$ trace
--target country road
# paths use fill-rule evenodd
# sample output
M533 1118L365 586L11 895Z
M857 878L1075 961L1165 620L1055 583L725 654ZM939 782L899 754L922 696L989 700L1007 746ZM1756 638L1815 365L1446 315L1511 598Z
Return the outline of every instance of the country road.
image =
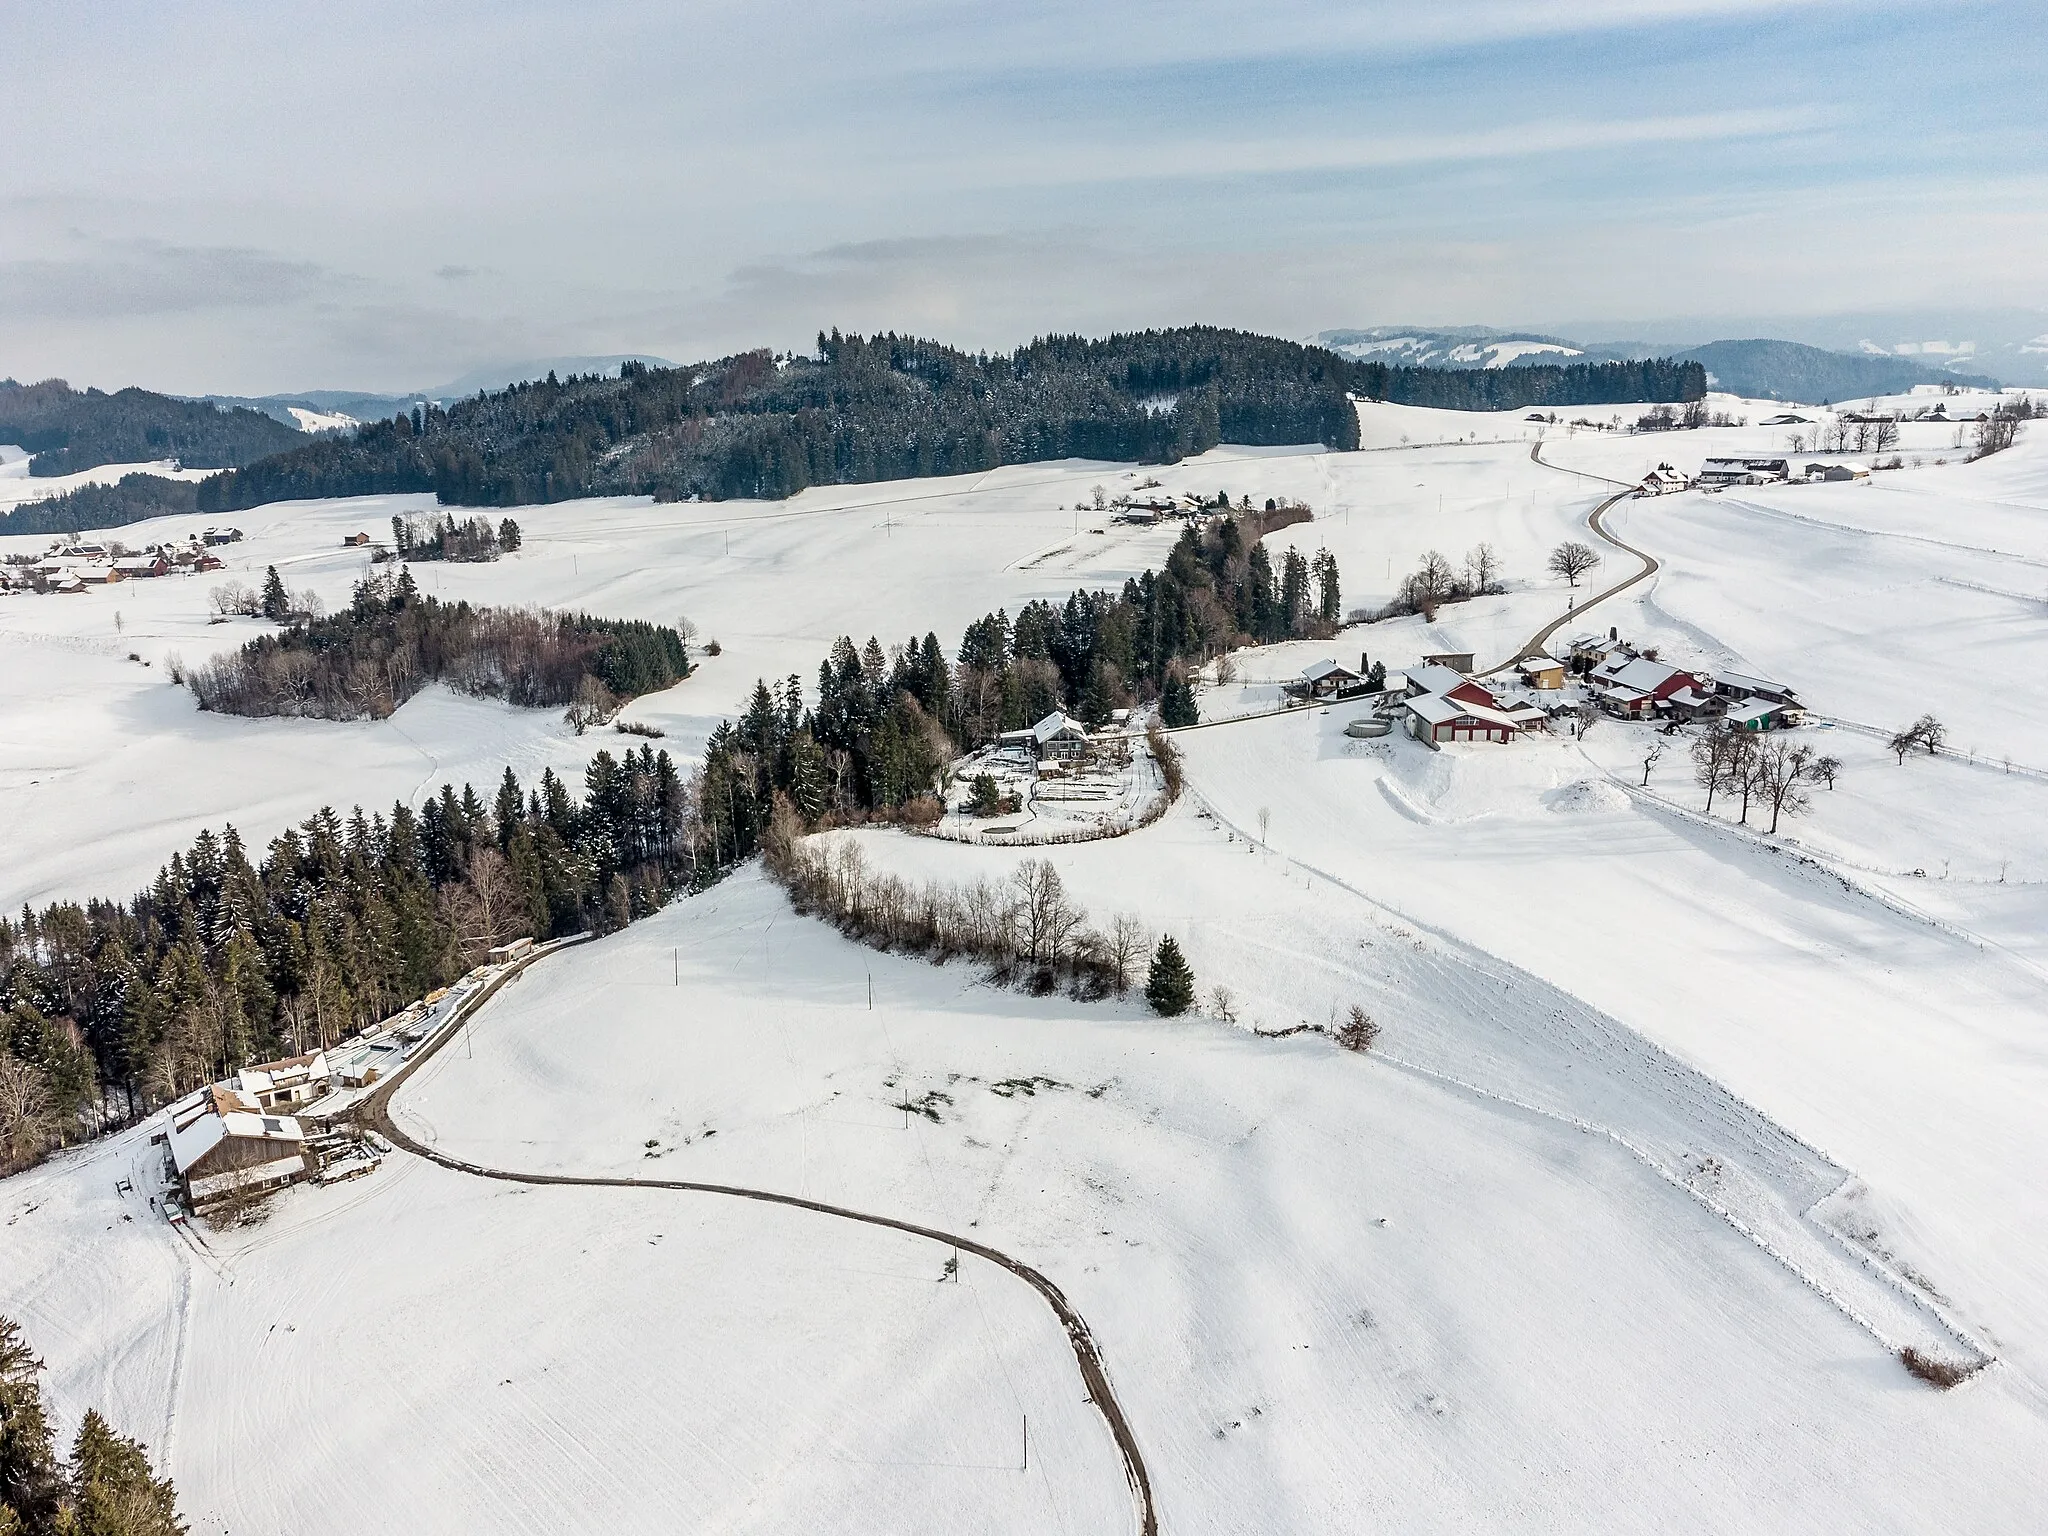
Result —
M1050 1279L1033 1267L982 1242L895 1218L850 1209L776 1191L685 1181L520 1172L483 1166L450 1156L413 1138L397 1126L390 1112L392 1098L415 1068L436 1054L469 1024L472 1015L530 964L562 947L587 940L587 934L532 953L466 1003L452 1023L363 1100L355 1113L397 1147L456 1172L515 1184L645 1189L729 1197L797 1208L822 1215L910 1234L997 1265L1029 1284L1050 1307L1065 1331L1091 1405L1100 1413L1117 1445L1133 1499L1140 1536L1157 1536L1158 1524L1149 1475L1134 1434L1111 1385L1100 1352L1084 1319Z
M1497 665L1477 675L1488 676L1507 670L1524 658L1541 654L1554 634L1569 622L1576 621L1590 609L1640 583L1660 569L1662 564L1648 553L1625 542L1607 530L1602 519L1617 503L1634 496L1635 486L1545 463L1540 456L1541 440L1531 445L1530 456L1532 461L1543 467L1620 486L1588 515L1588 527L1602 541L1637 558L1642 564L1635 573L1578 604L1540 629L1514 654Z

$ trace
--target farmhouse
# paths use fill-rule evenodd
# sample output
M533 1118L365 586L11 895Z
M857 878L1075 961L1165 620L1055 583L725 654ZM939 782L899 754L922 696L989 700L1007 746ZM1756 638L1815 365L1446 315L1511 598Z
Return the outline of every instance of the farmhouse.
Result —
M112 562L113 580L156 578L169 574L172 568L170 561L159 552L141 556L118 559Z
M1286 685L1286 691L1310 698L1322 698L1342 696L1358 689L1364 683L1360 675L1342 666L1334 660L1325 658L1304 669L1298 679Z
M1639 486L1639 495L1659 495L1685 491L1692 483L1684 474L1668 463L1661 463L1644 477Z
M1710 488L1741 484L1763 484L1789 479L1789 462L1782 458L1709 458L1704 462L1697 481L1700 486Z
M1056 710L1028 728L1004 733L998 737L998 745L1022 747L1036 758L1068 758L1080 755L1086 749L1087 731L1083 724Z
M1586 677L1595 701L1611 712L1640 717L1667 707L1696 707L1708 697L1710 690L1705 681L1691 673L1642 656L1618 654L1595 666ZM1682 693L1689 697L1686 705L1671 706L1670 701Z
M1541 690L1551 690L1563 688L1565 670L1562 663L1544 654L1522 658L1517 664L1517 669L1528 686Z
M305 1134L296 1118L265 1114L243 1093L223 1084L204 1089L171 1106L165 1139L173 1171L189 1204L195 1210L212 1201L241 1192L273 1189L303 1179L311 1172L305 1153Z
M330 1086L332 1075L325 1052L318 1051L242 1069L237 1075L238 1090L264 1110L305 1103L323 1096Z

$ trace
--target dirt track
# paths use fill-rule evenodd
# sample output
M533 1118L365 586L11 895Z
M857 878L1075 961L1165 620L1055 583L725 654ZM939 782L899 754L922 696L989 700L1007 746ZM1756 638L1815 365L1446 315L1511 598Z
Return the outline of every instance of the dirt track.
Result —
M398 1147L453 1171L509 1183L660 1190L729 1197L787 1206L914 1235L994 1263L1028 1283L1055 1313L1066 1333L1091 1404L1103 1416L1123 1460L1141 1536L1157 1536L1158 1524L1148 1473L1134 1435L1109 1382L1100 1352L1084 1320L1056 1285L1037 1269L978 1241L898 1219L849 1209L774 1191L684 1181L521 1172L492 1168L455 1158L419 1142L397 1127L390 1114L390 1100L415 1067L429 1059L466 1027L473 1013L529 965L562 945L531 954L464 1005L454 1022L364 1099L356 1114Z

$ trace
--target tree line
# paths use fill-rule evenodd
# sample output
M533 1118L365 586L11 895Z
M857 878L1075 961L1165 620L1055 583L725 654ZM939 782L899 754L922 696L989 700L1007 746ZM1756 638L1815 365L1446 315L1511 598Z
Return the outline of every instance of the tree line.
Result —
M188 468L222 468L240 465L291 449L305 441L304 434L258 411L242 408L223 410L209 403L181 400L133 387L110 394L92 388L76 392L61 378L24 386L11 378L0 380L0 442L18 445L33 455L29 474L38 477L63 475L103 465L176 459Z
M1088 337L1042 337L1010 354L971 353L912 336L819 334L815 355L778 357L764 350L669 369L628 362L617 376L555 376L365 424L351 436L323 437L202 484L200 509L221 512L286 498L433 491L444 505L506 506L600 494L647 494L660 498L786 497L808 486L963 473L1067 457L1167 463L1227 441L1265 445L1313 442L1344 451L1359 444L1353 395L1462 409L1698 398L1706 386L1700 365L1652 362L1481 370L1404 369L1350 361L1325 349L1210 326Z
M183 674L202 709L247 716L299 716L340 720L384 718L431 682L441 681L471 695L501 698L521 707L559 707L580 702L606 715L620 700L669 687L691 671L684 642L673 628L635 621L443 601L419 592L409 570L370 572L355 584L349 606L325 617L305 617ZM266 617L290 619L296 605L272 566L256 604Z
M1703 399L1707 386L1705 366L1696 361L1650 359L1601 363L1547 364L1491 369L1442 369L1393 365L1375 361L1353 363L1353 388L1366 398L1400 404L1472 411L1491 411L1538 407L1649 403L1681 403Z

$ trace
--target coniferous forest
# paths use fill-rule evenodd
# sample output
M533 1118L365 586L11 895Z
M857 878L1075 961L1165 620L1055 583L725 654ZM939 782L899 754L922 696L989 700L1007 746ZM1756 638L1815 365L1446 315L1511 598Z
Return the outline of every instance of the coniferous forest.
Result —
M453 979L494 945L515 937L611 931L710 881L761 849L776 821L803 827L936 816L942 771L960 752L1060 708L1098 724L1115 708L1154 703L1168 726L1196 723L1189 671L1238 644L1331 632L1341 601L1334 559L1286 550L1275 569L1258 535L1301 511L1240 509L1186 529L1163 566L1124 585L976 619L950 660L932 632L892 650L842 637L821 662L812 700L798 678L758 683L748 710L711 733L700 768L686 781L669 755L650 746L592 757L579 800L551 770L528 786L508 768L494 786L446 785L418 809L323 811L252 851L234 828L203 832L130 899L58 903L0 921L0 1174L262 1058L329 1045ZM254 643L258 657L310 656L318 676L347 677L402 650L457 658L492 613L398 592L400 580L366 579L349 611ZM676 633L654 626L526 614L619 695L665 686L687 668ZM478 652L446 668L473 677ZM503 656L485 669L508 678Z
M1194 327L1091 339L1053 336L1006 354L970 353L912 337L820 335L816 356L778 358L764 350L672 369L629 362L618 376L555 377L365 425L350 437L323 437L201 484L199 509L222 512L286 498L433 491L444 504L503 506L600 494L649 494L659 498L784 497L809 486L960 473L1067 457L1167 463L1226 442L1262 445L1314 442L1349 450L1359 442L1351 396L1471 409L1698 399L1706 385L1699 365L1653 362L1482 370L1403 369L1350 361L1324 349L1225 329Z
M0 534L69 535L95 529L109 529L156 517L196 512L198 483L142 473L126 475L115 485L84 485L60 495L20 505L0 515Z
M304 434L258 411L242 408L223 410L209 403L181 400L133 387L110 394L94 389L75 391L61 378L24 386L12 379L0 379L0 442L20 446L32 454L31 476L58 476L107 464L138 463L175 458L188 468L224 468L290 450L306 441Z

